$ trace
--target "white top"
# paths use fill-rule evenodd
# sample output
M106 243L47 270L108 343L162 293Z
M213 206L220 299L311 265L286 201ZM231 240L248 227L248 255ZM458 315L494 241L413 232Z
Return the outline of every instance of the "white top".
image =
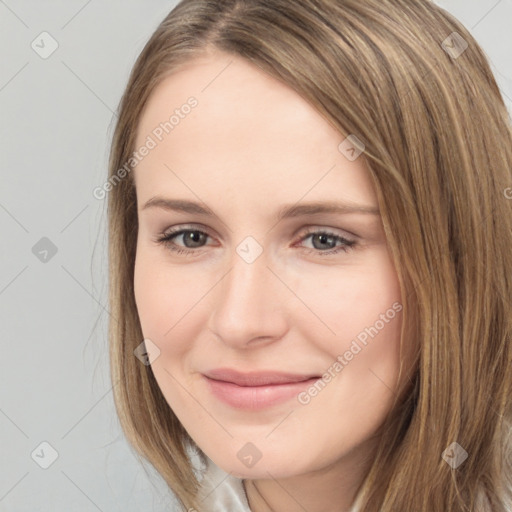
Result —
M251 512L243 485L242 480L231 475L225 472L207 458L207 466L202 466L197 475L200 479L201 485L199 492L199 499L202 506L201 510L205 512ZM485 497L483 493L479 493L479 505L485 505L484 510L491 510L489 501ZM361 495L358 494L353 505L349 512L359 512L361 501ZM512 512L512 508L506 509Z
M203 505L201 509L205 512L251 512L241 479L235 477L225 472L209 459L201 481L201 488L199 492L199 502Z
M205 512L251 512L243 485L241 479L232 476L224 471L208 459L206 468L202 470L203 477L199 494L199 499L202 506L201 510ZM357 498L349 512L358 512L358 501Z

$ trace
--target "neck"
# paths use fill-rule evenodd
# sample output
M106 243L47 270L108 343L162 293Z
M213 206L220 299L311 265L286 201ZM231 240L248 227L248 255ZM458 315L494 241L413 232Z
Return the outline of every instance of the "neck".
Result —
M271 478L247 480L243 482L249 505L252 512L302 512L306 511L311 512L349 512L352 506L359 488L369 468L370 459L363 463L354 454L346 457L325 468L304 474L283 478Z

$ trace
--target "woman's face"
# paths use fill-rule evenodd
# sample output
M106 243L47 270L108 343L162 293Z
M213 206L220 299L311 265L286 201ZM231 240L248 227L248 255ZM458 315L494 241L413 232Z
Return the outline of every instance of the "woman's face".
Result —
M402 308L399 284L387 247L373 185L358 146L351 143L291 89L240 58L218 53L192 61L162 82L153 93L139 125L136 148L146 147L135 170L139 226L134 280L136 301L143 333L148 342L152 371L170 407L202 451L224 470L242 478L285 477L317 471L366 457L372 436L391 406L397 385Z

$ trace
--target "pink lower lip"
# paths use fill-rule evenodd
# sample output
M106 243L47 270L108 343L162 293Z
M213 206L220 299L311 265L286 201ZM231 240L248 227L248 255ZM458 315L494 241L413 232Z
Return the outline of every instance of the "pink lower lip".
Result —
M304 381L270 385L252 386L242 386L229 382L211 379L207 377L204 377L211 391L215 397L233 407L251 410L257 410L283 403L297 396L301 391L310 386L317 381L319 377L312 378Z

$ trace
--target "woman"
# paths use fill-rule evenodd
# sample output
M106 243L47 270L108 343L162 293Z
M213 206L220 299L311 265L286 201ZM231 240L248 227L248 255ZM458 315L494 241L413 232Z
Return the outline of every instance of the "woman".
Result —
M112 147L109 175L110 304L112 313L110 357L117 411L128 440L163 476L186 510L275 511L511 511L511 391L512 201L512 144L510 118L483 52L465 28L439 7L427 0L311 0L288 2L281 0L183 0L161 23L137 60L121 102Z

